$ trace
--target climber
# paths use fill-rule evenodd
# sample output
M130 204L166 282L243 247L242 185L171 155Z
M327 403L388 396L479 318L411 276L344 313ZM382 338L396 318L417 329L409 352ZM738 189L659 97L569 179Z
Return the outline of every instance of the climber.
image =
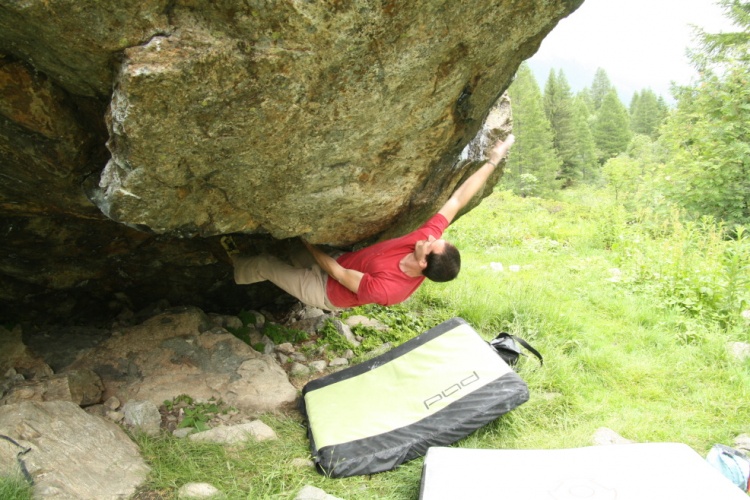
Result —
M221 242L233 262L235 283L248 284L269 280L305 304L328 310L335 310L373 303L387 306L403 302L421 285L425 278L438 282L450 281L456 277L460 269L460 255L457 248L440 237L458 213L479 191L500 162L507 154L515 140L512 134L503 141L497 141L490 150L489 159L456 189L440 210L418 229L404 236L384 241L353 252L344 253L335 258L305 240L289 253L291 264L271 255L243 256L229 236L223 237Z

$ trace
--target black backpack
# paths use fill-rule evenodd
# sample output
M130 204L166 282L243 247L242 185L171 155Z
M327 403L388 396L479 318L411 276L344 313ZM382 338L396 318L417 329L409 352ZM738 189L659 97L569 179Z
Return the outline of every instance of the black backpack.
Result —
M521 350L520 345L524 347L538 358L541 366L543 363L543 358L541 354L524 340L519 337L510 334L506 332L501 332L496 338L488 343L497 351L500 356L508 365L512 367L516 365L520 356L525 355Z

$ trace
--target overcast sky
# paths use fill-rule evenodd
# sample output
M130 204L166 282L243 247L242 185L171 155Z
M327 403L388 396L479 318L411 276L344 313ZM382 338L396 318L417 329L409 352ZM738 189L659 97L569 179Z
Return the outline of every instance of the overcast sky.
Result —
M595 71L600 67L604 69L613 85L617 88L624 104L628 105L633 92L648 88L672 102L669 90L671 80L685 85L696 75L685 54L687 47L695 47L690 23L711 32L732 31L732 26L712 0L585 0L582 6L567 18L560 21L556 28L546 37L537 53L528 61L542 91L551 68L563 70L574 92L591 85Z

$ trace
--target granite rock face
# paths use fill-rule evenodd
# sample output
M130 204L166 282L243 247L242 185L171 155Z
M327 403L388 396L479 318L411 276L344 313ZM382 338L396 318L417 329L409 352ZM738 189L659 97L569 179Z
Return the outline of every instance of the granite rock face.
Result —
M5 236L0 266L3 301L27 303L76 288L113 293L122 277L105 252L93 250L90 240L118 241L115 257L150 270L147 276L125 273L142 287L170 281L148 266L149 253L138 250L182 241L181 252L192 256L208 247L207 238L229 233L258 236L268 242L300 235L316 243L345 247L410 230L443 203L457 183L475 166L471 160L459 161L459 155L480 129L490 109L508 86L520 63L532 55L559 20L574 11L583 0L460 2L417 0L410 2L343 0L312 2L302 0L241 2L188 0L75 2L71 0L31 0L0 3L0 229ZM71 240L89 242L67 254L47 257L57 227ZM210 288L218 281L215 269L204 272L213 276L200 283ZM70 268L81 279L65 280Z
M508 85L519 63L535 51L542 37L566 6L554 3L520 8L510 1L471 7L466 3L424 1L404 3L338 2L335 7L317 2L291 2L273 10L255 9L235 12L231 19L217 24L216 12L187 14L175 9L173 21L177 27L170 35L154 37L146 44L126 49L116 79L108 116L110 159L102 175L95 201L114 220L164 233L211 235L236 232L267 232L279 239L303 235L316 243L350 244L378 234L400 217L433 176L449 181L458 151L477 133L488 110ZM430 205L436 209L448 193L433 189Z
M4 440L0 441L0 468L6 476L16 476L23 480L19 463L19 453L26 449L21 460L34 483L33 498L94 500L130 498L147 478L149 467L140 455L138 447L121 428L112 423L88 414L74 403L67 401L37 402L33 401L0 406L0 429L18 444Z
M260 354L223 328L213 328L208 317L197 309L188 309L154 316L144 323L115 332L112 336L94 348L82 354L66 371L91 369L101 376L103 387L102 400L115 396L121 401L140 400L152 402L155 407L186 393L199 400L221 399L229 405L243 410L262 411L277 411L281 406L294 403L297 393L284 371L271 356Z

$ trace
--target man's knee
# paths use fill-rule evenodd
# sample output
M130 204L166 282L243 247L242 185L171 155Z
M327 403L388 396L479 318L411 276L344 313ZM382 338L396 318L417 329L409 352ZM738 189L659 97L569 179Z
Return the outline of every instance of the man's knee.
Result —
M314 257L299 239L295 238L296 239L289 240L285 248L286 256L294 267L303 268L309 268L316 264Z
M251 256L241 255L233 257L235 282L238 284L252 284L258 282L267 280L269 275L269 270L280 262L275 257L265 254Z

